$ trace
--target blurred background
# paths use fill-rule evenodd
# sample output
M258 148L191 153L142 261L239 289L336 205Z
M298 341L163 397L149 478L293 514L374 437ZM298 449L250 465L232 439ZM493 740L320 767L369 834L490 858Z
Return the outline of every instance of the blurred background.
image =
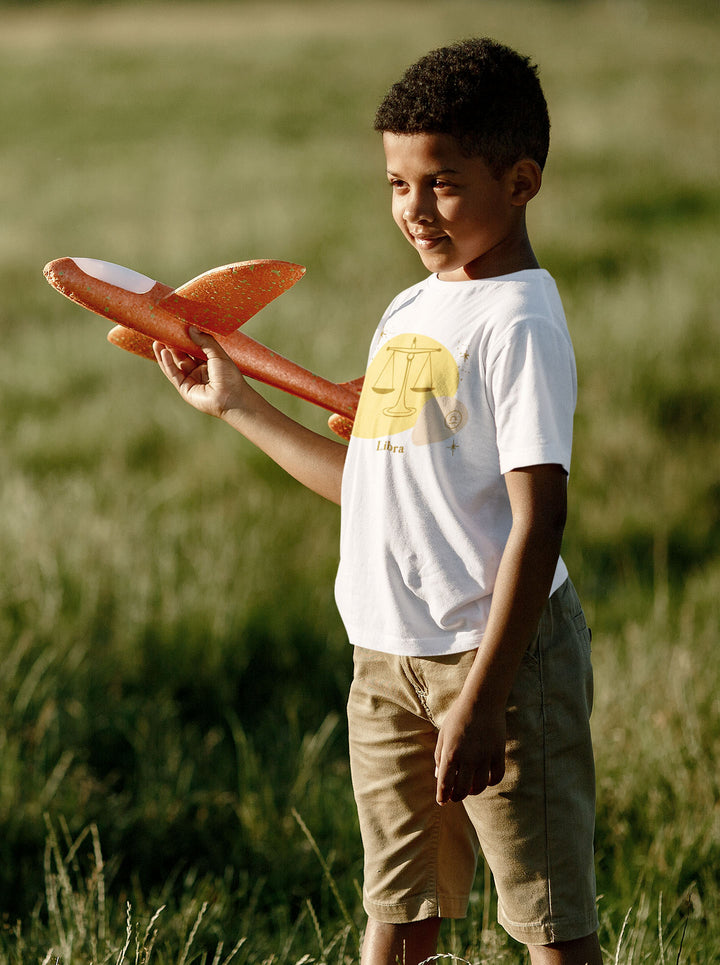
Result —
M557 277L575 346L580 384L565 555L595 634L600 935L609 961L714 962L720 957L719 632L720 567L718 217L720 11L716 2L644 0L404 0L400 1L0 3L0 445L0 952L7 961L48 960L230 960L244 962L353 961L357 952L361 858L346 760L344 707L352 660L331 595L339 536L337 510L301 489L231 431L186 407L152 365L106 344L107 323L60 297L42 279L44 263L67 254L117 262L175 286L216 265L266 256L305 264L306 278L248 323L247 333L329 379L361 376L375 322L396 292L422 277L423 269L391 221L380 140L371 128L375 106L408 64L431 48L470 35L491 35L537 60L551 111L551 150L542 191L528 212L537 257ZM474 962L523 960L495 925L493 886L481 867L471 917L444 932L442 950ZM324 412L266 388L268 397L311 427L327 432Z

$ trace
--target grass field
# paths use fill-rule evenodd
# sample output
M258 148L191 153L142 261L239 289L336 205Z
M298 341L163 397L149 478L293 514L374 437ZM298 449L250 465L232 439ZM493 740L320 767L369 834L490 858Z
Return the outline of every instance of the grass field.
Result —
M601 939L608 963L709 965L720 960L720 485L717 184L720 20L716 3L422 0L312 2L0 4L0 326L4 358L0 388L0 490L0 961L9 962L343 963L355 960L363 922L358 895L361 861L346 759L344 709L351 657L331 598L338 530L337 510L298 488L230 431L185 407L151 365L107 346L105 324L53 293L40 274L46 261L68 254L113 260L175 285L214 265L261 256L307 265L304 281L248 324L248 333L335 381L359 376L376 319L397 290L421 277L421 269L391 223L380 146L370 126L376 102L404 67L428 48L471 34L491 34L537 58L552 112L552 147L543 190L529 212L536 252L559 281L576 349L580 379L570 517L563 551L594 626L598 787L597 853ZM522 953L496 926L492 888L481 868L471 918L442 932L442 953L474 962L522 962ZM266 390L287 411L322 431L321 411Z

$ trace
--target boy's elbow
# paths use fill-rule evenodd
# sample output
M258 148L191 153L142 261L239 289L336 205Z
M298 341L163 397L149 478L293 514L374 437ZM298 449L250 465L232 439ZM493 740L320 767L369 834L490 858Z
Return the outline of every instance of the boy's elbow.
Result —
M556 543L559 551L567 521L567 502L565 490L559 491L556 498L546 503L536 514L536 524L543 533L544 538L552 543Z
M567 521L567 500L563 499L559 505L553 507L548 514L547 526L550 533L555 535L558 539L562 539Z

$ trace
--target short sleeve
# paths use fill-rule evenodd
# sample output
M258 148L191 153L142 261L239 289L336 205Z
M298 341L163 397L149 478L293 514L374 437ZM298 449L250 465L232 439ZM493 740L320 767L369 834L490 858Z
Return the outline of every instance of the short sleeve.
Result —
M573 351L568 333L545 316L519 320L507 332L495 356L488 364L488 384L495 418L497 443L501 473L531 465L560 464L569 473L572 444L573 419L577 395L577 377Z

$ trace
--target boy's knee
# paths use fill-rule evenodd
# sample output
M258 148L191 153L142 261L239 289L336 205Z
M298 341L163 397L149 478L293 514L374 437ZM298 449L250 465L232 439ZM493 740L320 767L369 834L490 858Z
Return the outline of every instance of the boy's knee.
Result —
M363 942L361 965L394 965L398 962L408 965L416 965L435 954L441 919L431 918L408 923L384 923L369 918Z
M598 939L596 932L586 937L565 942L558 942L541 946L528 946L532 965L602 965L602 956Z

